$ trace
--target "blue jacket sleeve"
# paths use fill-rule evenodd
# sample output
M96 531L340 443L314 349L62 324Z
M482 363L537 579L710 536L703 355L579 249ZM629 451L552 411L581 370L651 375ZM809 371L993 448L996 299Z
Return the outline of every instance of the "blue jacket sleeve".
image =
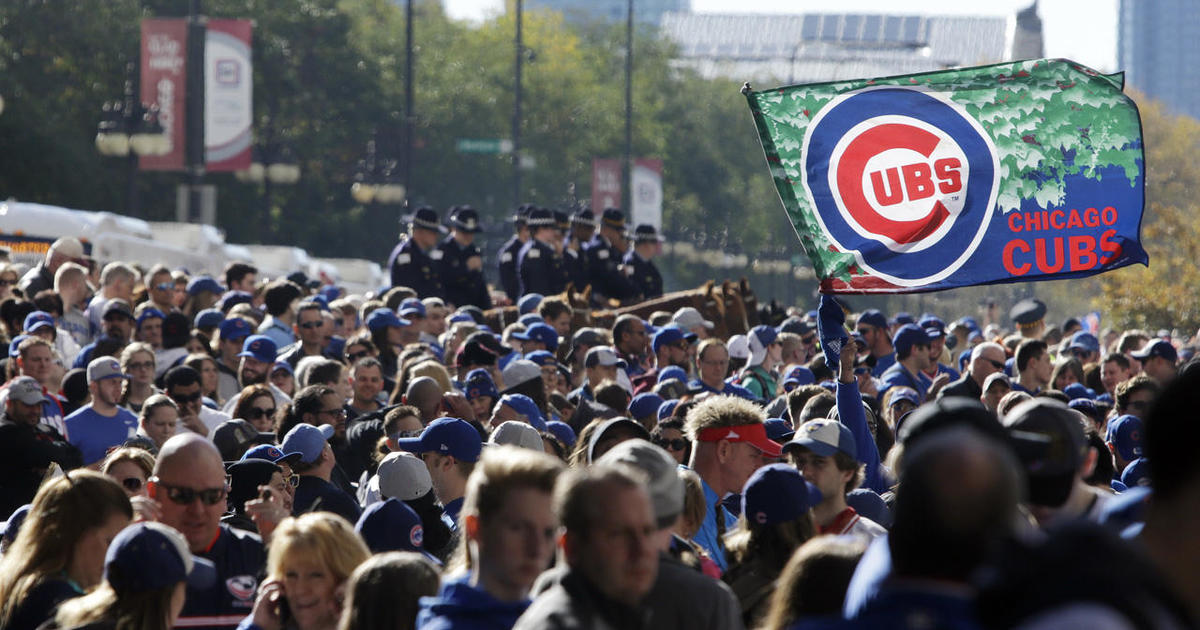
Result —
M857 382L845 383L837 380L836 402L840 421L848 428L854 436L856 444L858 461L865 464L865 476L862 486L880 494L886 492L890 486L882 468L880 456L874 439L867 424L865 413Z

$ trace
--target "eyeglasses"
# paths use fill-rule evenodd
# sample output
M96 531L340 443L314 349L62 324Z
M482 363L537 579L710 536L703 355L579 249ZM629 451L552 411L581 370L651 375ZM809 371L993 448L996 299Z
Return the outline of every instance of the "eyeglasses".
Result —
M288 486L294 488L298 487L300 480L300 475L296 474L291 474L284 479Z
M121 479L120 483L125 489L131 492L139 492L142 488L144 484L142 479L135 477Z
M348 359L352 363L356 362L360 359L364 358L370 355L369 351L362 351L346 355Z
M395 440L400 439L418 437L422 434L423 430L419 429L415 429L413 430L405 430L399 431L388 436Z
M857 334L861 335L865 337L873 331L871 328L861 328L863 329L858 329L856 330Z
M725 359L723 360L701 360L700 363L707 365L714 366L729 365L729 359Z
M667 450L682 451L686 449L688 445L688 441L681 438L677 438L673 439L661 439L655 440L655 444Z
M5 286L10 286L15 285L17 281L16 280L0 279L0 287Z
M274 416L276 412L276 408L262 409L264 408L251 407L247 412L247 420L255 420L261 418L270 418Z
M169 394L170 397L178 403L186 403L198 401L202 398L202 394L200 392L196 392L190 395L178 394Z
M132 371L135 370L146 370L155 368L155 363L151 361L147 361L145 362L136 362L128 364L128 369Z
M317 328L321 326L323 322L319 320L311 321L305 322L298 324L300 328L307 329L313 329Z
M690 343L686 340L682 340L672 345L681 350L687 351L690 347Z
M174 290L175 286L174 282L165 282L154 285L154 288L161 291L167 291Z
M321 414L329 414L337 418L343 418L343 419L347 417L347 411L343 408L336 409L326 410L321 410L316 413Z
M227 495L228 487L202 489L198 490L191 488L170 485L162 482L156 477L152 477L149 481L165 490L167 498L174 503L181 505L188 505L198 499L205 505L212 506L224 501Z
M1007 366L1004 362L997 361L984 357L982 358L989 363L994 367L999 370L1005 370Z

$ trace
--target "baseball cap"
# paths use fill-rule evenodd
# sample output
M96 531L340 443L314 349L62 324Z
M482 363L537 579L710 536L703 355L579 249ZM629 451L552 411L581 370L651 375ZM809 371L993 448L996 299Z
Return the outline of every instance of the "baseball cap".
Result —
M444 455L449 455L461 461L474 462L478 460L481 450L482 441L478 431L469 423L462 419L450 417L443 417L435 420L425 427L419 436L412 438L403 438L396 440L398 449L413 453L435 452Z
M545 321L537 312L531 312L520 316L516 322L525 328L537 323L545 323ZM524 331L517 330L513 333Z
M1099 341L1095 336L1087 332L1081 331L1073 334L1069 345L1069 350L1082 350L1088 352L1099 352L1100 348Z
M539 350L524 354L523 360L524 359L531 362L541 367L548 366L559 366L556 357L551 352L544 350Z
M682 367L671 365L659 369L656 382L660 383L671 378L686 382L687 380L687 373Z
M785 332L803 336L807 334L813 330L813 326L799 317L793 316L784 320L777 328L777 332Z
M660 447L644 439L630 439L617 444L598 459L597 464L622 465L629 466L645 473L647 481L647 491L650 496L658 528L662 529L672 526L684 508L685 490L683 481L677 473L678 464L670 454Z
M1129 463L1121 475L1121 482L1131 489L1140 486L1149 486L1151 481L1149 474L1148 458L1141 457Z
M1173 363L1178 360L1178 353L1172 344L1168 341L1161 339L1157 339L1150 342L1139 351L1133 352L1130 355L1140 361L1144 361L1150 358L1159 357L1167 360Z
M1011 378L1006 374L1002 372L995 372L986 377L981 392L987 392L996 382L1001 382L1008 386L1010 390L1012 386Z
M495 356L504 356L514 351L511 347L503 345L498 337L494 334L486 330L481 330L470 334L463 344L469 345L476 344L486 349Z
M55 323L54 318L51 314L44 311L33 311L26 316L23 323L24 332L28 333L32 333L44 327L55 328Z
M544 298L543 295L536 293L527 293L519 299L517 304L518 308L518 313L522 315L535 312Z
M83 258L85 254L83 246L80 240L74 237L60 237L52 243L50 249L56 253L70 259L79 259Z
M782 452L780 444L770 440L767 436L765 426L760 422L748 424L708 428L700 431L696 439L702 442L717 442L723 440L734 442L747 442L769 457L780 457Z
M1073 383L1063 388L1063 393L1067 395L1070 400L1081 399L1087 399L1092 400L1096 396L1095 391L1080 383Z
M684 330L690 330L697 326L702 325L707 329L712 330L715 326L713 322L705 319L699 311L693 307L684 307L677 310L672 318L672 322Z
M541 370L538 364L526 359L517 359L510 362L502 369L502 378L508 390L532 380L541 378Z
M629 405L630 416L637 419L657 414L658 409L664 401L662 397L655 393L651 392L644 392L633 397Z
M549 351L553 352L557 350L559 343L558 335L554 328L543 322L531 324L524 332L517 332L512 334L512 337L518 339L526 341L536 341L544 344Z
M587 461L591 463L595 462L595 450L598 444L605 439L606 435L611 431L621 428L633 431L637 437L649 441L650 435L643 425L627 417L619 416L603 420L593 431L588 445L587 456Z
M45 399L42 386L36 379L28 376L20 376L12 380L8 385L9 398L15 400L19 401L27 405L32 405L41 404Z
M891 511L887 504L880 495L867 488L857 488L846 494L845 500L848 506L853 508L858 514L886 528L890 528L893 522Z
M1007 435L994 413L990 411L977 399L958 396L948 396L924 403L898 421L896 429L897 441L904 444L907 449L912 449L915 442L944 428L963 425L968 426L1000 441L1007 441Z
M294 374L294 369L292 365L286 361L277 360L272 366L271 371L272 375L281 370L286 372L289 374Z
M604 332L596 328L585 327L580 329L573 334L571 341L571 349L564 359L569 363L574 361L576 350L581 346L586 345L590 348L599 345L606 344L607 340Z
M892 317L891 322L900 325L915 324L916 322L915 318L908 312L898 312Z
M661 421L671 417L675 409L678 405L680 401L677 399L672 399L670 400L666 400L659 408L657 412L658 420Z
M558 420L547 422L547 430L561 441L569 448L573 448L577 440L577 436L573 428L568 424Z
M546 424L542 414L536 403L528 396L521 394L507 394L500 398L499 403L507 406L511 408L519 414L526 417L529 424L538 431L546 430Z
M1107 426L1106 442L1112 445L1122 459L1128 462L1143 456L1143 437L1144 433L1142 420L1137 416L1125 414L1109 422Z
M732 359L749 359L751 355L749 340L746 335L738 334L730 337L727 346L728 355Z
M126 379L130 376L122 372L118 360L110 356L96 358L88 364L87 373L87 380L88 384L111 378L121 378Z
M697 337L694 333L686 332L680 328L675 324L669 324L659 329L654 335L652 339L652 348L653 352L658 353L662 347L684 340L690 342L695 341Z
M499 393L494 382L486 370L477 369L471 371L464 383L464 393L468 400L472 400L481 396L486 396L494 399L499 398Z
M248 304L252 303L253 299L252 295L248 292L237 290L233 290L224 292L215 307L224 313L227 313L236 305L245 303Z
M298 460L304 455L297 451L286 453L278 447L272 444L262 444L249 448L241 458L242 461L249 459L261 459L275 463L283 462L290 463Z
M14 542L19 532L20 528L32 508L32 504L25 504L16 509L5 522L2 537L10 543Z
M372 552L377 554L392 551L407 551L420 553L439 566L442 562L423 548L423 527L420 517L414 510L401 500L390 498L370 505L364 510L355 525L355 530L362 538Z
M597 346L590 349L585 356L584 364L585 368L591 368L599 366L604 366L604 367L616 365L622 367L626 366L624 362L618 358L613 348L608 346Z
M219 323L218 328L221 339L235 341L248 337L253 331L251 325L246 319L239 317L234 317L225 319Z
M272 364L276 361L277 347L275 342L269 337L265 335L254 335L247 337L243 344L243 350L236 356L241 357L251 357L263 363Z
M908 387L899 386L893 387L890 391L892 392L889 406L893 406L901 401L907 401L915 406L919 406L921 402L919 395L916 391Z
M489 444L498 445L510 445L535 450L540 452L544 451L543 442L536 429L526 423L515 421L507 421L500 424L492 433L489 439Z
M373 332L389 327L397 327L408 326L411 322L401 319L389 308L385 307L381 307L374 310L367 316L366 323L369 330Z
M274 433L266 432L259 432L252 424L245 420L236 418L221 423L213 431L211 440L221 454L224 461L234 461L239 459L239 454L250 445L257 444L270 445L274 443L276 437Z
M898 356L907 354L914 345L929 345L931 341L927 333L921 328L914 324L905 324L899 328L893 337L892 342Z
M805 480L799 471L794 467L786 464L777 463L767 465L755 470L742 489L741 508L747 523L766 525L791 521L800 517L822 500L822 495L816 487Z
M9 347L9 357L16 357L19 352L19 344L31 336L24 334L19 334L12 338Z
M432 482L428 469L423 460L408 452L391 452L380 463L377 470L380 496L407 501L414 500L424 496L432 490Z
M853 458L857 458L856 442L849 428L837 420L825 419L816 419L806 422L797 429L791 441L784 445L784 451L797 447L803 447L820 456L831 456L839 451Z
M411 315L415 315L422 318L427 316L426 306L418 298L408 298L401 302L398 314L400 318L407 318Z
M111 315L120 315L132 320L135 319L133 311L129 303L123 299L119 298L112 298L107 301L102 311L102 319L106 319Z
M887 319L882 312L876 309L868 309L860 313L855 325L856 327L860 325L865 324L885 330L889 327Z
M1021 403L1005 417L1004 422L1010 436L1021 443L1015 450L1026 471L1030 504L1057 508L1066 501L1074 484L1076 474L1083 461L1088 447L1080 414L1058 401L1046 398L1038 398Z
M154 591L185 582L192 588L205 589L216 583L217 575L213 562L194 556L190 553L186 539L177 531L158 522L147 521L134 524L124 529L113 539L106 551L104 577L117 593L122 594Z
M764 420L764 425L769 439L780 444L784 444L794 436L794 430L790 422L782 418L775 417Z
M798 365L791 368L784 376L784 383L791 382L796 386L809 385L815 383L815 376L811 369L805 366Z
M774 328L763 325L753 327L747 336L750 355L748 364L753 365L757 365L762 363L766 356L767 348L776 341L778 334Z
M322 453L328 441L334 434L333 426L326 424L319 427L301 422L292 428L283 439L279 450L288 453L300 453L299 461L309 464L315 462Z
M224 289L216 280L209 276L202 275L193 278L187 283L186 290L189 296L195 296L202 292L208 291L217 294L223 293Z

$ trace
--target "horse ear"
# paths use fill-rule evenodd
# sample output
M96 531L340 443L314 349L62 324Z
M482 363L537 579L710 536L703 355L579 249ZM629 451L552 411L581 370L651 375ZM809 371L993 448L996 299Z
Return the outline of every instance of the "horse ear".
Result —
M740 280L739 287L743 293L747 292L749 289L747 277L743 275Z
M582 296L586 299L584 300L590 301L591 296L592 292L592 285L585 285L583 292L582 290Z
M728 293L730 286L730 281L726 278L722 283L721 287L723 292Z
M704 293L708 294L712 292L715 282L714 280L709 280L703 285Z

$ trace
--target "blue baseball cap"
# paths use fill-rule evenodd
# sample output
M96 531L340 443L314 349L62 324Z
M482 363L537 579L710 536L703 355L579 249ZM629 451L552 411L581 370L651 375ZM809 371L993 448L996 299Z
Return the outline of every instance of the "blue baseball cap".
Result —
M1148 459L1141 457L1129 463L1121 474L1121 482L1130 489L1140 486L1150 486L1151 481L1149 475L1149 470Z
M782 444L791 439L795 433L791 423L783 418L767 418L764 422L768 438L773 441Z
M300 304L316 304L321 311L326 312L330 311L328 299L323 295L318 294L309 296L301 300Z
M520 298L517 304L519 313L523 315L524 314L535 312L544 298L543 295L536 293L528 293Z
M202 292L211 292L215 294L221 294L226 290L216 280L209 276L203 275L192 278L187 284L186 289L189 296L195 296Z
M315 462L320 456L329 439L333 437L334 429L331 425L326 424L319 427L305 423L300 423L295 426L286 434L280 446L280 450L286 453L300 453L299 461L308 464Z
M410 321L399 318L390 308L382 307L374 310L369 314L366 320L366 324L368 329L373 332L389 327L401 327L411 325Z
M1098 339L1089 332L1080 331L1073 334L1069 346L1070 351L1079 350L1091 353L1100 351L1100 347Z
M530 341L530 340L543 343L550 352L556 352L559 344L558 334L554 328L543 322L531 324L523 333L514 333L511 337L521 340Z
M788 522L799 518L822 500L821 492L813 485L805 480L799 471L794 467L786 464L777 463L764 466L756 470L750 477L742 490L742 513L749 524L766 525Z
M916 406L920 406L921 402L919 394L911 388L901 386L899 387L893 387L890 391L892 392L889 407L894 405L902 401L907 401Z
M225 315L217 309L213 308L209 308L198 312L193 322L193 327L198 329L217 328L225 321Z
M897 312L894 316L891 321L896 324L901 325L912 324L916 323L915 319L909 312Z
M44 327L55 329L55 323L54 318L51 314L44 311L33 311L26 316L23 325L24 332L31 333Z
M544 431L547 427L541 412L534 401L528 396L521 394L507 394L500 399L499 403L508 406L521 415L526 417L529 424L539 431Z
M1067 395L1070 400L1081 399L1094 400L1096 395L1095 391L1080 383L1073 383L1064 388L1063 393Z
M800 426L791 440L782 446L785 452L790 448L803 447L820 456L831 456L839 451L851 457L857 457L856 443L853 435L847 427L837 420L825 419L813 419Z
M151 307L143 310L136 318L136 325L139 330L145 320L152 318L165 319L164 313L157 308Z
M372 552L377 554L393 551L407 551L420 553L440 566L440 560L428 553L423 546L424 533L421 518L414 510L401 500L394 498L390 498L371 505L364 510L354 527Z
M878 309L869 309L862 312L857 319L856 326L863 324L871 325L871 326L885 330L889 328L887 318Z
M493 380L489 374L485 371L476 369L469 374L467 379L464 383L464 393L468 400L472 400L481 396L486 396L491 397L493 401L499 397L499 393ZM482 372L480 375L476 372Z
M568 448L573 448L577 440L577 436L574 430L571 426L564 422L555 420L547 422L547 431L554 435Z
M105 560L104 577L117 593L122 595L160 590L185 581L190 588L205 589L216 583L217 573L212 561L193 556L183 535L170 527L156 522L149 521L130 525L117 534L107 549Z
M444 455L450 455L461 461L474 462L478 460L481 450L482 439L478 431L469 423L461 419L449 417L441 417L427 425L418 437L396 439L397 448L404 451L415 453L435 452Z
M809 385L815 383L815 375L807 366L796 365L785 374L784 381L791 381L797 386Z
M526 328L534 324L541 323L545 323L545 320L536 312L534 313L528 313L520 316L517 321L518 323Z
M932 314L927 313L922 315L919 321L917 322L918 326L927 331L932 328L935 328L944 333L946 328L946 324L943 320Z
M427 316L426 306L418 298L408 298L401 302L399 309L398 315L403 318L407 318L413 315L423 318Z
M260 459L276 463L283 462L287 463L298 460L302 457L302 453L298 452L290 452L286 453L276 446L271 444L259 444L247 450L241 458L242 461L249 459Z
M629 415L635 419L639 419L650 416L656 416L658 410L664 401L662 397L655 393L651 392L644 392L632 398L629 407Z
M544 350L538 350L524 355L523 359L530 361L540 366L557 366L558 364L555 355L548 351Z
M657 376L657 383L660 383L668 379L677 379L686 383L687 379L687 373L682 367L672 365L659 369Z
M890 528L893 522L891 511L886 502L878 494L867 488L857 488L846 494L845 500L848 506L853 508L858 514L886 528Z
M663 402L660 406L657 412L659 421L670 418L680 401L677 399L671 399Z
M277 360L272 366L271 371L272 374L279 370L283 370L290 374L294 374L294 369L292 365L286 361Z
M1174 364L1178 359L1178 353L1172 344L1168 341L1161 339L1155 339L1149 343L1139 351L1132 352L1131 356L1141 361L1145 361L1150 358L1157 357L1163 358Z
M457 312L449 317L448 322L452 324L455 323L475 323L475 321L470 314L463 312Z
M341 289L335 285L329 284L319 288L318 295L323 297L328 301L336 300L341 294Z
M243 350L236 356L241 357L251 357L263 363L274 364L277 354L277 347L275 342L269 337L265 335L255 335L247 337L243 344Z
M223 312L226 313L236 305L244 303L251 304L253 299L250 293L243 291L226 291L219 300L216 307Z
M219 333L221 338L226 340L235 341L246 338L253 333L251 324L243 318L239 317L224 319L218 326Z
M1128 462L1143 456L1143 437L1144 433L1142 420L1137 416L1125 414L1109 422L1107 426L1106 441L1116 450L1120 457Z
M929 345L931 341L927 333L921 328L913 324L905 324L899 328L893 337L892 342L896 352L897 356L907 354L914 345Z
M26 339L30 338L30 335L24 334L19 334L12 339L9 346L9 357L16 357L18 354L18 350L20 343Z
M696 333L686 332L674 324L669 324L659 329L654 335L652 339L652 350L656 353L664 346L677 343L682 340L686 340L690 343L697 339Z

